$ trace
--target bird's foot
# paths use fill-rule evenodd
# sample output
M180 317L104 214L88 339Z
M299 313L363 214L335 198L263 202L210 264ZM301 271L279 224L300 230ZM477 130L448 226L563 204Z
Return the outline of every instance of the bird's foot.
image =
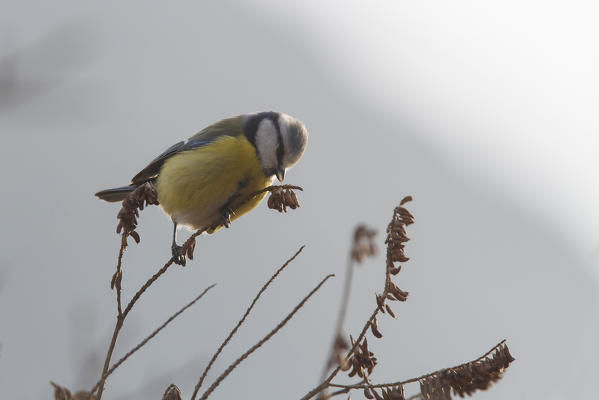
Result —
M185 255L183 252L183 247L178 245L174 242L171 247L172 251L173 262L178 265L185 266L186 264L186 260Z
M226 206L221 211L221 213L223 221L223 225L227 228L229 228L231 223L231 215L234 215L234 212L230 207Z

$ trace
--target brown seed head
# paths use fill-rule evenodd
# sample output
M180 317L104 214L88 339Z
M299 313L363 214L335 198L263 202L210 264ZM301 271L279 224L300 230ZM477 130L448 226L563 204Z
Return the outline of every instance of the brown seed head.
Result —
M97 397L89 392L90 391L79 391L75 393L73 397L73 400L96 400Z
M370 375L377 363L377 359L374 355L374 353L370 352L368 348L368 343L365 337L362 342L357 347L350 359L352 369L348 375L352 377L357 374L359 377L363 378L367 375Z
M70 391L66 388L56 384L54 382L50 382L50 383L54 388L54 396L55 400L72 400L72 396Z
M501 379L504 371L514 359L509 352L508 346L503 343L494 350L492 354L481 359L470 362L457 367L442 370L420 381L421 387L421 393L424 399L430 399L434 400L441 399L451 399L450 394L450 390L461 397L472 395L477 390L486 390L495 382Z
M287 207L294 209L300 207L299 202L295 193L292 189L285 189L280 187L276 187L272 190L267 202L268 208L275 209L280 212L287 212Z
M400 385L394 387L386 388L382 389L382 398L385 400L405 400L404 389L403 391L403 387L400 383Z
M162 400L182 400L182 396L181 392L177 386L173 384L171 384L166 390L164 394L163 395Z
M351 365L349 361L345 356L346 351L350 348L349 344L343 336L339 335L336 339L333 347L333 351L331 360L329 360L329 368L334 365L338 365L342 371L347 371Z
M124 199L122 203L122 207L117 216L119 220L116 232L120 234L121 232L126 235L132 237L138 244L140 240L139 234L134 230L137 226L137 219L139 216L139 210L143 210L145 206L152 204L153 205L158 205L158 195L155 187L151 182L147 182L144 184L139 186Z
M376 230L370 228L363 224L357 226L354 232L354 236L351 254L352 259L358 263L362 263L366 257L375 255L377 250L374 241L374 237L376 234Z

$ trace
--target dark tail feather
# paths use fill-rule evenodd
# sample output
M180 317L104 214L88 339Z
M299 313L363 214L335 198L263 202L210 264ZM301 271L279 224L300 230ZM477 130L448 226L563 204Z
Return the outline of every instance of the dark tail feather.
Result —
M115 202L122 201L130 193L137 188L137 185L129 185L121 187L103 190L96 193L95 192L95 196L99 198L108 202Z

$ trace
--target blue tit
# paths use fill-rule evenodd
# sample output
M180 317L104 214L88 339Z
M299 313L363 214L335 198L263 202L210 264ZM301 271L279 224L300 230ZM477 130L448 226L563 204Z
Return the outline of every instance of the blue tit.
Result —
M181 247L176 244L176 231L180 225L196 230L202 229L212 233L255 208L267 193L258 195L248 200L248 196L271 185L274 177L283 182L286 170L299 161L307 145L308 133L303 123L286 114L271 111L242 115L225 119L207 127L187 140L175 144L154 159L132 179L130 185L101 191L95 194L98 198L110 202L122 201L128 194L144 183L151 182L155 185L161 207L173 222L172 255L179 260Z

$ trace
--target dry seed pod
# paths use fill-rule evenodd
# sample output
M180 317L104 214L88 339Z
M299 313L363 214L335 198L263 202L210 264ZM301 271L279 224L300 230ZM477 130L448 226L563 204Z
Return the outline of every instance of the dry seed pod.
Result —
M72 400L72 396L70 391L66 388L56 384L54 382L50 382L50 383L54 388L54 399L57 400Z
M370 325L371 330L373 335L378 338L382 338L383 336L379 330L378 329L378 322L376 318L376 316L373 321Z
M376 230L370 228L363 224L361 224L355 229L352 247L351 254L352 259L358 263L362 263L366 257L372 256L376 254L376 246L374 242L374 237L376 234Z
M121 290L122 272L121 270L117 270L113 275L112 279L111 280L111 289L117 288L117 290Z
M387 388L387 391L383 390L383 392L385 400L405 400L405 397L403 387L401 384L397 386L392 388Z
M401 270L401 266L396 266L398 267L393 267L389 268L389 273L393 275L397 275Z
M272 190L269 198L267 202L268 208L275 209L280 212L286 212L288 207L292 209L297 209L300 205L296 195L291 189L284 189L284 190L279 187Z
M385 304L385 308L386 310L392 318L396 318L396 316L389 305Z
M333 348L332 357L329 361L329 368L335 364L339 366L342 371L347 371L351 366L350 360L345 356L346 352L350 347L346 340L340 334L336 339Z
M176 385L172 384L166 389L166 390L164 394L163 395L162 400L182 400L182 395L179 389Z
M292 209L297 209L295 208L299 207L299 203L297 197L293 191L289 190L285 190L284 192L284 196L283 197L286 205Z
M374 395L376 400L386 400L380 395L379 395L377 391L373 388L372 391Z
M411 195L407 195L409 196L406 196L401 200L400 205L401 206L405 205L404 204L413 200L413 197Z
M193 255L195 248L196 243L195 239L191 241L190 241L188 246L185 249L185 253L190 260L193 260Z
M135 231L131 231L129 234L134 240L138 245L140 242L140 238L139 234Z
M396 286L393 282L389 280L388 283L388 289L389 293L393 295L397 300L402 301L406 301L408 297L409 293L401 290L400 288Z

